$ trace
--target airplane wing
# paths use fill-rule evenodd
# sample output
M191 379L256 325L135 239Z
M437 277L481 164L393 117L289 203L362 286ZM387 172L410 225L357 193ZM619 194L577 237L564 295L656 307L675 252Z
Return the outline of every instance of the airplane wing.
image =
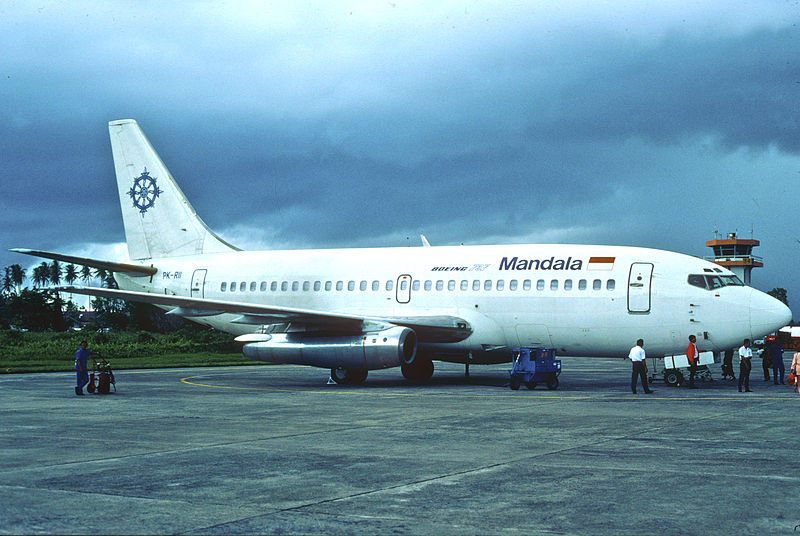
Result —
M442 315L395 317L372 316L337 312L318 311L289 307L218 300L93 287L71 286L57 287L57 291L125 300L175 307L170 313L186 317L202 317L228 313L241 315L234 323L261 325L266 324L293 322L310 324L317 328L329 329L335 331L359 332L373 328L378 329L388 324L403 326L414 329L421 342L458 342L467 338L473 331L467 320L452 316Z
M74 264L121 273L131 276L146 277L154 275L158 271L155 267L123 263L66 255L58 253L36 250L20 248L13 248L8 251L44 258L47 258Z

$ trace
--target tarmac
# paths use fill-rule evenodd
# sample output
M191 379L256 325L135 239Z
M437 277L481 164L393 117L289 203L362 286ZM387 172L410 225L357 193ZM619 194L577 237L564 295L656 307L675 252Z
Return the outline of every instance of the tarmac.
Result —
M433 534L791 535L800 532L797 416L800 411L800 397L787 386L764 382L757 359L751 377L751 393L739 393L734 382L720 381L719 365L711 366L715 380L694 390L654 383L655 394L630 394L630 364L627 360L564 358L559 389L509 390L507 365L473 366L468 380L461 365L439 363L429 385L413 385L403 379L398 368L374 372L359 387L328 384L328 371L298 366L280 366L116 371L116 394L74 396L74 373L0 375L0 498L0 533L9 534Z

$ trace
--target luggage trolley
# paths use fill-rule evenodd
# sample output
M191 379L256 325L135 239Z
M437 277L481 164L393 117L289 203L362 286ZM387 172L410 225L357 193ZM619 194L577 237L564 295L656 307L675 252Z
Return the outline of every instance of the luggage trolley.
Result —
M510 376L510 381L509 385L512 390L518 390L523 383L530 389L534 389L538 383L545 383L548 389L555 390L559 386L558 377L561 371L561 361L554 359L557 351L553 348L520 347L512 350L512 368L509 372Z
M649 383L659 380L663 380L667 386L680 386L689 381L690 373L688 360L684 354L678 354L659 358L655 357L649 358L653 367L648 367L648 379ZM708 365L714 363L714 356L712 351L699 352L698 364L695 377L698 381L705 382L714 382Z
M115 379L109 363L104 359L93 360L93 370L90 374L90 380L86 390L91 393L104 394L109 394L112 384L116 393Z

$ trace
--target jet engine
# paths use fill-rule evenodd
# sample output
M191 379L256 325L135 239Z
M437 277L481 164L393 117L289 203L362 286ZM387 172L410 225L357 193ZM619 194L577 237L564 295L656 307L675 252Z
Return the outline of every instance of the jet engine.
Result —
M318 367L372 370L394 367L414 361L417 349L417 336L413 330L405 327L396 326L382 331L346 336L326 336L303 333L278 333L265 335L257 342L247 342L243 347L243 353L246 357L267 362L306 365Z

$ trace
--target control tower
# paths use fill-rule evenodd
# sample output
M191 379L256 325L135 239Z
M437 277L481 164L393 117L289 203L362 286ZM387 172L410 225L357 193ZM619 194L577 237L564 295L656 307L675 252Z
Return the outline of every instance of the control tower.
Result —
M751 283L751 272L753 268L759 267L763 267L763 258L752 255L753 248L760 245L759 240L749 239L740 239L736 237L736 233L729 233L727 239L718 239L707 241L706 245L712 248L714 253L714 257L704 257L704 259L725 267L735 273L748 287Z

